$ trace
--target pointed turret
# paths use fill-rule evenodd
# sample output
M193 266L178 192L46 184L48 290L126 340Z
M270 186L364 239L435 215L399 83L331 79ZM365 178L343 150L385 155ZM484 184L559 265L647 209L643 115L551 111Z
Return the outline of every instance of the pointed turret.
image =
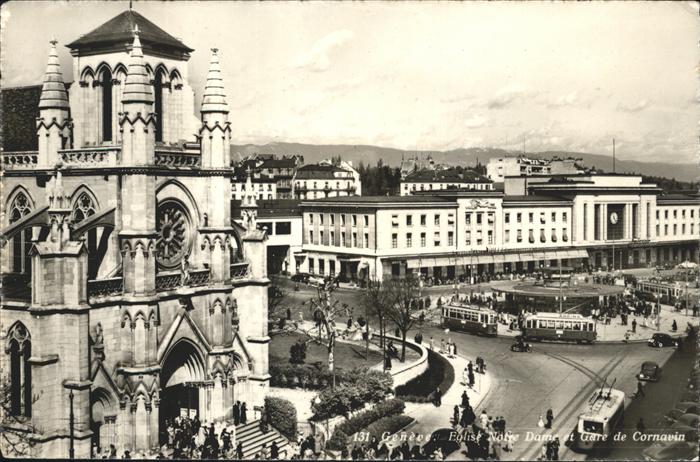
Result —
M69 147L71 125L69 115L69 101L62 75L60 64L56 48L57 41L52 39L46 71L39 103L39 117L37 121L38 149L38 163L40 167L49 167L55 165L59 159L58 150Z
M231 135L230 124L228 120L228 109L217 48L211 48L212 53L203 96L201 109L202 125L200 132L200 138L202 158L202 167L226 168L230 166L230 139Z
M212 53L210 61L210 65L206 80L201 109L202 114L215 112L216 113L228 114L229 113L224 86L220 66L218 52L218 48L211 48Z
M249 233L253 232L257 227L257 202L256 193L253 187L252 180L252 173L249 165L246 171L247 177L245 185L245 191L242 197L241 204L241 213L244 223L244 225Z
M152 164L154 160L156 123L153 108L154 98L140 43L138 26L133 31L134 37L122 96L123 110L120 120L120 129L122 133L122 163L128 165L137 165Z
M68 97L62 75L61 68L56 48L57 41L52 39L49 56L40 98L39 107L40 111L46 109L58 109L68 111L69 107Z
M142 46L139 37L139 31L137 25L133 32L134 36L127 74L124 87L122 99L125 109L127 104L137 103L141 103L148 106L152 105L154 100L149 78L143 56Z

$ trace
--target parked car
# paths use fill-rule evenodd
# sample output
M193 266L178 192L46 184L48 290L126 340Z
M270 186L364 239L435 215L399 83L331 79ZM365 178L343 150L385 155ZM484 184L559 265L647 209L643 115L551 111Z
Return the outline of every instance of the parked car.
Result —
M639 380L650 381L658 381L660 377L662 369L656 362L650 361L645 361L641 366L640 373L636 375Z
M676 433L684 435L684 441L698 443L698 427L691 427L680 422L677 422L671 425L670 430L674 433Z
M700 422L700 415L692 413L687 413L679 417L678 422L682 424L690 427L697 428Z
M697 457L698 445L685 441L677 441L675 442L658 442L645 449L642 453L643 460L648 461L692 460Z
M654 333L648 341L649 346L661 348L662 347L673 347L677 346L677 341L668 334L662 333Z
M300 272L295 274L291 276L291 280L294 282L298 282L307 283L310 275L307 273Z
M670 410L665 416L666 420L673 422L677 422L682 415L690 413L695 414L700 414L700 405L695 402L679 402L674 409Z

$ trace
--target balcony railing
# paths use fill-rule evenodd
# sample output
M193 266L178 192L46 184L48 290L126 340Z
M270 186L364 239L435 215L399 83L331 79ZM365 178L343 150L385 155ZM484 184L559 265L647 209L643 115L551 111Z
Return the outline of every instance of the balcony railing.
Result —
M29 169L36 168L38 161L38 151L17 151L13 152L7 151L2 153L2 168L7 170L14 169Z
M192 287L205 285L209 283L210 279L210 270L206 268L204 269L189 271L185 282L183 279L183 274L179 271L162 272L156 275L156 289L158 292L177 289L177 288L185 286Z
M77 149L63 150L58 150L64 166L88 167L97 166L114 166L118 163L121 151L121 146L107 146L103 147L94 147Z
M230 265L230 276L232 280L245 278L248 275L249 265L247 262L241 262L239 263L234 263Z
M123 293L123 277L118 277L114 278L109 278L97 280L88 280L88 297L98 297L119 295Z
M180 271L172 271L170 272L163 272L156 275L156 290L159 291L171 290L181 286L182 277Z
M155 165L171 167L193 167L201 165L201 156L197 153L178 151L155 150Z
M189 283L190 286L199 286L208 284L210 280L210 269L203 269L201 270L194 270L189 273L190 278Z

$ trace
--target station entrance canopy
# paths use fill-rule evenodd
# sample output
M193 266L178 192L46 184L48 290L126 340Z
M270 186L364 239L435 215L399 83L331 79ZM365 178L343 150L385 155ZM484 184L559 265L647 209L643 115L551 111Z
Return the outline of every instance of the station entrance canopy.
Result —
M449 255L433 257L410 257L406 259L406 266L410 269L415 269L425 267L452 266L469 266L483 264L505 263L535 261L544 260L553 260L581 258L588 259L588 252L583 249L567 249L569 250L531 251L491 254L467 255Z

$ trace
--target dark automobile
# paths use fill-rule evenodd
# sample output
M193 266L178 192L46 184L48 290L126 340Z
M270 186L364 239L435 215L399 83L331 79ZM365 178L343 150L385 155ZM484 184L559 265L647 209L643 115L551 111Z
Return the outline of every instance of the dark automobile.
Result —
M647 361L642 364L640 372L636 377L640 380L649 381L653 381L655 382L659 380L661 373L661 367L656 363L652 361Z
M698 427L691 427L680 422L676 422L670 426L669 433L676 433L684 436L684 441L698 443Z
M688 413L683 415L678 419L678 423L694 428L697 428L700 422L700 415L692 413Z
M297 273L291 276L291 280L294 282L299 282L308 283L308 282L310 275L307 273Z
M428 442L423 445L423 452L429 457L433 454L436 449L440 448L444 457L447 458L448 455L458 450L461 445L461 436L455 429L449 428L441 428L432 433Z
M674 409L665 414L665 419L671 422L676 422L685 414L700 414L700 405L695 402L679 402Z
M531 346L529 343L525 342L522 336L516 336L515 339L515 343L511 345L510 349L514 352L531 352L532 350Z
M677 346L677 341L668 334L662 333L655 333L648 341L648 345L654 347L673 347Z
M683 460L691 460L696 457L697 457L698 445L684 441L678 441L674 442L661 442L655 443L643 451L642 456L643 460L648 461L660 461Z

